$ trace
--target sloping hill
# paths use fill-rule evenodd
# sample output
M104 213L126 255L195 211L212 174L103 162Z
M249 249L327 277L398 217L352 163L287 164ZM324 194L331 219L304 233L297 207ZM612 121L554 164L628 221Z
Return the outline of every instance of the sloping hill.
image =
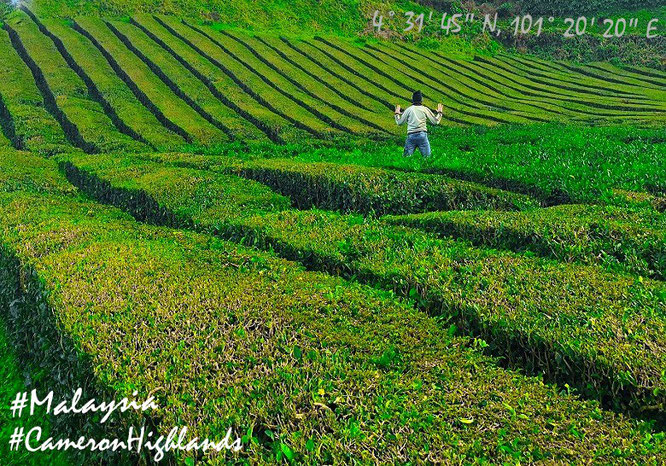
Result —
M338 38L318 36L307 39L290 39L262 34L254 35L206 27L167 16L136 15L128 22L83 17L67 23L57 19L39 19L27 8L10 15L0 45L8 63L0 89L5 114L4 135L18 147L54 152L65 143L87 152L178 148L187 143L210 146L236 139L280 142L351 135L387 139L403 133L391 121L394 104L406 106L413 90L422 89L428 105L444 102L446 125L488 125L550 121L613 123L663 124L666 119L666 74L655 71L623 70L607 65L576 66L507 55L463 60L401 44L369 43L362 47ZM32 140L48 126L47 141Z
M356 32L362 30L365 20L362 11L362 0L308 0L295 2L286 0L263 0L259 1L245 0L234 1L214 0L175 0L171 1L149 0L132 1L124 0L101 0L93 1L63 0L35 0L29 5L42 17L61 17L84 16L117 17L143 13L173 14L177 16L222 21L227 24L260 30L268 29L297 32L304 29L318 31Z

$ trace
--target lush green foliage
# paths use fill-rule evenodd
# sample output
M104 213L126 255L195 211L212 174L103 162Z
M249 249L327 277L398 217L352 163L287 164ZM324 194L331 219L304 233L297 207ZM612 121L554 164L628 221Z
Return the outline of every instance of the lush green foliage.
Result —
M580 15L590 13L611 13L619 10L624 11L642 8L655 8L663 6L663 0L572 0L519 0L517 2L523 10L536 13L553 14L578 14Z
M663 122L666 97L662 80L639 71L597 66L582 67L507 56L463 60L410 46L372 41L354 41L332 38L285 39L263 34L252 35L182 22L175 18L140 15L125 22L76 17L76 21L41 20L26 10L11 14L6 28L11 37L0 44L8 49L7 82L0 85L3 134L17 147L49 153L62 151L58 139L66 136L70 144L90 153L118 150L132 151L181 149L185 141L196 147L218 147L232 139L247 141L299 142L315 139L368 136L375 140L393 141L403 131L393 123L390 111L396 103L406 106L413 89L422 88L427 104L445 103L444 125L487 125L575 120L598 123L630 122L659 125Z
M223 21L228 24L261 31L270 30L296 33L302 30L335 32L352 34L362 29L366 21L361 15L358 0L349 0L337 1L333 0L292 2L287 0L263 0L259 2L244 0L230 2L219 0L179 0L168 2L153 0L130 1L126 0L104 0L93 2L82 2L75 0L56 1L52 0L33 0L32 5L39 14L45 16L68 17L79 15L117 17L141 13L174 14L181 17L192 17L214 21Z
M43 159L34 155L10 150L3 150L0 157L2 169L0 173L0 192L24 191L65 194L75 194L78 190L68 182L57 170L57 166L54 161Z
M666 143L662 129L649 130L626 127L592 127L555 125L507 126L489 129L484 127L447 129L437 129L430 137L434 157L424 160L420 157L404 158L400 147L380 143L330 148L291 150L297 160L355 164L445 174L480 182L500 188L529 193L546 202L605 202L613 204L646 204L663 210L666 187ZM259 155L270 157L273 153L266 151ZM279 157L287 155L278 151L272 151Z
M25 362L20 360L15 353L7 332L7 326L2 318L0 326L0 400L5 404L9 405L10 400L14 399L17 393L26 390L26 380L33 384L39 381L40 374L34 371L28 371ZM0 456L6 464L33 465L37 466L45 464L58 465L65 465L72 460L64 451L31 453L24 450L18 451L11 451L8 442L2 441L0 445ZM38 414L30 417L25 416L21 419L13 418L9 409L1 409L0 414L0 438L9 439L16 427L24 427L26 432L32 428L38 426L42 428L45 436L49 436L49 419Z
M113 112L117 121L113 124L126 126L136 139L140 138L153 147L160 150L166 150L183 146L184 140L163 126L158 120L139 100L125 83L117 76L112 67L101 53L88 39L60 20L46 20L41 22L47 30L61 41L65 49L71 56L74 63L81 68L81 72L86 74L92 82L102 98L108 105L108 113Z
M629 458L658 464L664 454L663 436L553 390L532 379L495 367L473 347L470 340L456 337L423 314L395 302L390 295L318 274L308 273L287 262L202 235L139 225L111 209L74 198L17 193L0 195L2 251L16 256L21 268L35 270L21 290L36 310L32 320L54 317L62 334L72 339L79 351L90 356L96 377L120 396L133 392L157 394L161 406L159 427L188 424L193 435L221 437L231 425L244 439L243 457L251 461L288 460L312 462L345 462L350 460L461 461L489 459L570 461L584 459L607 462Z
M72 433L111 436L144 421L165 433L175 425L187 425L193 435L220 439L231 426L244 440L240 458L220 454L209 462L372 463L666 463L666 438L646 424L605 411L597 404L666 425L666 242L666 135L666 73L597 62L582 66L502 53L458 58L430 37L416 46L398 42L333 36L357 34L373 5L363 0L303 2L285 13L283 0L223 3L216 0L59 2L36 0L39 19L27 10L9 14L0 38L0 282L0 345L4 399L21 389L52 387L63 394L78 386L99 399L155 392L163 409L149 417L125 416L99 428L75 416L36 420L60 436ZM416 88L423 90L428 106L445 103L444 127L429 128L434 158L402 158L402 129L391 120L394 104L405 105ZM96 455L10 457L14 462L145 463L145 459ZM497 45L465 36L459 39L468 52ZM5 437L17 424L6 413L0 415ZM624 41L618 50L637 50L641 43ZM78 11L91 16L65 20L46 16L68 16ZM203 458L183 454L176 460L190 464ZM549 387L513 368L558 384ZM569 48L570 57L584 52L582 43ZM172 12L192 17L151 15Z
M250 181L245 188L240 181L229 183L227 174L214 182L209 172L167 168L141 160L123 161L113 157L76 156L63 163L71 179L98 199L123 207L141 219L174 226L188 226L235 240L253 242L313 267L349 275L417 299L422 307L487 339L496 351L531 368L580 386L584 391L609 403L632 405L634 409L645 410L650 404L663 405L664 387L662 377L665 355L659 352L664 334L665 295L662 287L652 282L610 275L595 268L569 265L471 247L455 241L439 240L412 230L398 228L352 216L286 210ZM245 212L235 198L244 200L250 207ZM261 193L253 203L246 198L256 192ZM227 203L231 203L233 216L229 217ZM220 169L225 173L229 166L224 162ZM177 194L181 192L198 193L190 196ZM180 155L175 163L185 163ZM648 355L644 350L645 346L652 348ZM169 155L157 156L168 161ZM657 412L646 414L659 417Z
M15 148L24 149L46 154L72 150L58 122L45 110L42 98L35 84L29 69L21 59L12 46L7 32L3 30L0 34L0 47L2 48L3 60L0 66L0 95L2 99L2 104L7 110L8 115L2 115L4 133L13 143Z
M385 221L424 229L440 235L465 238L477 245L517 251L532 251L540 255L568 262L573 261L605 265L612 270L626 271L663 280L666 276L666 216L649 210L634 210L609 206L605 207L580 205L564 205L543 209L536 209L526 212L473 211L435 212L414 215L385 217Z
M299 208L309 208L313 206L324 209L377 214L421 212L436 210L458 210L486 208L517 210L538 206L537 202L526 196L438 175L411 173L350 165L338 165L327 163L300 163L285 159L258 160L230 163L229 171L261 182L290 197ZM212 158L210 162L218 170L229 162L223 158Z
M120 132L105 113L101 104L90 92L89 88L77 73L68 64L51 39L41 33L37 25L24 12L15 12L8 22L9 31L14 31L16 39L24 50L22 58L32 70L38 85L41 86L42 94L48 96L47 109L58 118L69 140L82 149L91 152L106 150L145 150L147 146Z
M124 42L101 20L90 18L77 19L76 24L80 31L96 41L105 52L110 56L122 73L128 76L132 85L140 90L141 94L156 107L169 128L184 137L188 142L195 141L205 145L224 142L229 139L217 128L207 121L190 106L174 93L170 85L154 73L148 64L130 50Z

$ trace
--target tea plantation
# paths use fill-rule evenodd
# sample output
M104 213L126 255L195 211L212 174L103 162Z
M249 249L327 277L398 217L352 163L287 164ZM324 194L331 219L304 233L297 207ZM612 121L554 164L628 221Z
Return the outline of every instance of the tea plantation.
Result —
M13 451L6 444L15 427L40 424L50 437L122 437L130 426L147 425L165 437L173 427L187 426L189 438L223 440L229 428L242 440L240 452L170 451L161 464L665 464L666 460L666 156L666 72L646 67L554 61L503 51L466 58L402 41L359 40L328 30L299 35L225 27L198 19L188 2L131 9L121 1L105 1L99 11L64 1L62 15L50 1L19 7L5 16L0 34L0 330L2 403L8 405L18 391L49 391L64 397L80 386L87 398L156 397L159 410L117 413L109 424L77 416L38 416L25 423L2 411L1 464L150 464L155 458L150 451ZM402 157L404 130L393 123L394 105L408 106L413 90L422 89L426 106L445 105L442 125L430 130L433 158Z

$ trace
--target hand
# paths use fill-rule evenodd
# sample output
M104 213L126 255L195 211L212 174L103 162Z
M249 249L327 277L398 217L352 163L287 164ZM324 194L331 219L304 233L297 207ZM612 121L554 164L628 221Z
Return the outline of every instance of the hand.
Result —
M395 113L397 114L401 113L401 107L400 105L396 105L395 109Z
M443 113L443 104L441 103L439 103L437 108L437 112L439 113Z

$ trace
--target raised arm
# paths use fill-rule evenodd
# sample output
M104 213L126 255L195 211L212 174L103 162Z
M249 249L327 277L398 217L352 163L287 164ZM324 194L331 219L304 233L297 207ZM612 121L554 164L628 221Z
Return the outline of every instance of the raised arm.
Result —
M439 125L441 121L443 114L443 104L439 103L441 104L438 104L437 112L436 116L430 109L427 108L426 114L429 120L432 124Z
M399 105L397 105L395 111L395 120L397 125L402 125L407 121L408 117L409 108L403 113L402 113Z

